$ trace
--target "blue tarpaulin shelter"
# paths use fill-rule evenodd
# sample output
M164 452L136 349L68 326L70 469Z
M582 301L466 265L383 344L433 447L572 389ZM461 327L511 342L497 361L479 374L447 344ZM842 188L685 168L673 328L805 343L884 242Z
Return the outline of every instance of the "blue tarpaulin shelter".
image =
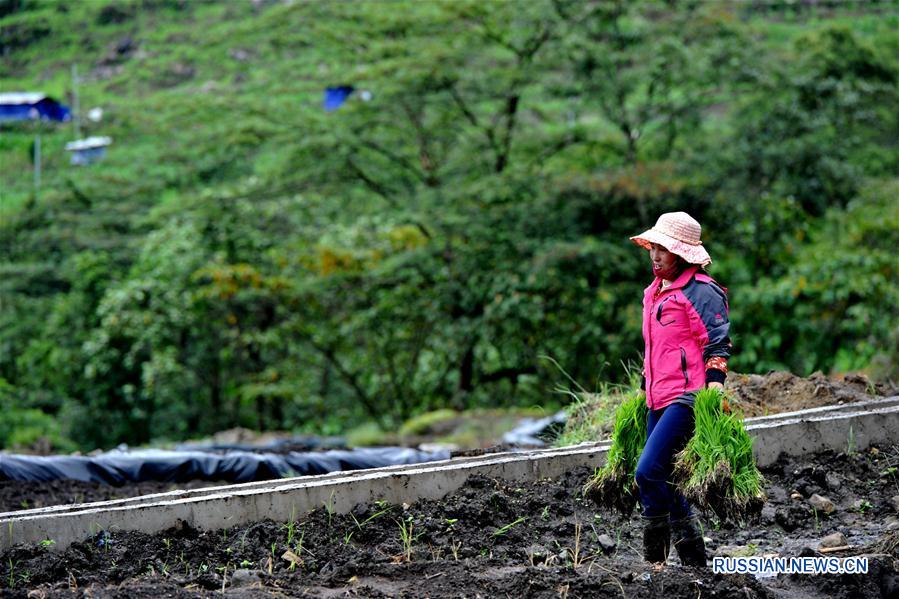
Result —
M336 110L347 100L354 90L354 86L339 86L335 87L329 87L325 89L324 100L324 109L329 112Z
M0 93L0 122L4 122L28 120L36 120L67 121L71 119L70 108L44 94L37 92L14 92L12 93Z

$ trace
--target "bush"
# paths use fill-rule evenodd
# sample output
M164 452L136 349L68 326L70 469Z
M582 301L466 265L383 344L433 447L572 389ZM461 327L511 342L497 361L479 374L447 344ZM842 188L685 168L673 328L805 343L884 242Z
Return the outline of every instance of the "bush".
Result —
M51 449L59 451L70 451L74 448L74 444L63 436L59 425L55 418L46 414L40 409L16 407L15 394L15 389L0 377L0 448L13 449L32 449L39 446L43 452Z

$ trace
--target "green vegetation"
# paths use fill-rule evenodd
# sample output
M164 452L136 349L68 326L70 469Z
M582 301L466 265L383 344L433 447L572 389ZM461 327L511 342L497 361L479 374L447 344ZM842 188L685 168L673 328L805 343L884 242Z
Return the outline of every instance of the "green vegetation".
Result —
M589 392L581 388L576 391L559 390L573 399L566 407L567 417L564 428L553 444L561 447L587 442L596 442L607 438L611 435L616 419L615 415L620 405L637 392L638 379L634 377L635 370L631 369L630 383L617 385L602 382L597 392Z
M723 393L715 389L703 389L696 394L694 406L695 433L675 459L674 478L678 488L692 504L722 520L743 521L759 514L765 500L763 481L752 454L752 442L744 428L741 413L725 413L722 408ZM615 413L614 426L606 463L585 486L584 494L600 506L629 515L638 502L638 492L635 480L636 467L645 444L648 412L644 393L633 390L621 402Z
M413 534L414 524L414 518L410 513L405 519L395 520L399 529L402 552L399 557L406 562L411 562L413 557L413 545L415 541L422 533Z
M696 394L694 406L695 424L695 433L682 452L678 454L675 463L674 476L679 489L692 504L706 511L714 513L720 520L743 521L760 513L766 498L763 488L763 478L756 465L752 451L752 440L744 429L742 415L738 413L728 414L722 410L723 393L715 389L704 389Z
M633 391L624 398L616 410L611 445L608 452L606 463L585 486L584 495L590 498L599 505L611 509L616 509L625 515L629 515L638 502L638 492L635 479L636 467L646 441L648 410L645 396L642 391Z
M459 412L449 409L440 409L434 411L428 412L412 418L403 423L399 430L400 435L418 435L432 433L439 425L451 422L460 416Z
M519 524L520 524L528 520L527 516L522 516L510 523L498 528L492 534L493 537L502 536L506 534L513 528Z
M179 0L0 0L0 90L42 91L71 104L73 64L77 67L80 116L102 106L102 122L80 118L81 135L109 135L115 140L104 163L71 167L63 147L74 136L72 124L5 123L0 133L0 445L23 448L49 442L55 449L91 449L196 437L235 426L337 435L369 421L389 433L411 418L438 410L557 408L559 374L546 355L589 390L628 379L608 366L640 359L640 294L651 276L646 255L626 241L666 210L685 209L702 221L714 277L730 289L736 371L865 371L875 378L899 378L899 288L894 249L899 243L899 13L892 4L693 3L538 0L530 2L337 2L186 2ZM321 105L324 87L347 84L357 90L340 109L326 114ZM32 144L40 133L43 159L41 187L32 187Z

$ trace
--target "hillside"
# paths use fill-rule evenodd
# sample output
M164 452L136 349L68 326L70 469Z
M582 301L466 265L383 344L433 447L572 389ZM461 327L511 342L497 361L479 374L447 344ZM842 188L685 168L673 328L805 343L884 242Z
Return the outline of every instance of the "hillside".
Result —
M893 3L702 3L673 9L666 3L313 2L140 0L92 2L5 0L0 3L0 91L41 91L72 105L74 64L82 134L113 137L106 160L88 167L70 167L64 145L74 138L73 124L3 123L0 131L0 446L22 446L46 436L63 449L182 438L239 425L332 434L367 420L389 429L407 417L440 407L554 406L566 399L553 390L564 379L549 357L588 388L628 377L619 365L640 359L640 292L650 278L646 257L626 241L666 210L685 209L702 221L715 277L730 289L736 351L732 367L741 372L865 372L875 379L899 378L899 300L894 248L899 240L899 12ZM330 113L322 107L326 87L354 87L346 103ZM43 157L40 189L33 188L32 144L39 133ZM95 106L104 109L100 123L83 117Z

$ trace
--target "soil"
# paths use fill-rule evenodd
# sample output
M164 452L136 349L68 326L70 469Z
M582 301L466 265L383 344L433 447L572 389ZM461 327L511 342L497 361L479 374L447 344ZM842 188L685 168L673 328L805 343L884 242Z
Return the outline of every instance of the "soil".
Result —
M0 557L0 597L210 597L223 592L234 597L684 597L896 597L899 591L899 523L896 516L899 487L899 447L883 447L849 454L828 452L800 459L784 459L764 470L770 499L757 522L733 525L702 518L710 555L816 555L822 536L841 531L852 548L833 555L862 554L869 556L869 575L797 575L758 579L748 575L713 575L709 569L682 567L674 555L663 569L652 568L640 559L641 535L640 519L600 510L583 499L580 492L592 471L580 467L555 480L546 479L518 486L483 477L471 477L463 488L443 499L406 505L368 504L346 515L331 514L323 507L290 523L266 521L218 532L198 531L182 524L157 535L102 532L57 554L47 547L18 547ZM837 506L830 515L814 511L807 499L813 494L825 495Z
M71 480L58 480L41 482L0 480L0 513L51 506L104 501L134 497L150 494L228 484L223 482L194 481L186 483L145 482L120 486L114 486L97 482L86 482Z
M868 400L899 395L899 387L890 383L873 383L862 374L850 374L839 377L827 377L820 373L815 373L806 378L796 376L788 372L776 371L765 375L729 373L725 386L727 390L736 400L735 405L747 417L752 417L801 410L810 408Z

